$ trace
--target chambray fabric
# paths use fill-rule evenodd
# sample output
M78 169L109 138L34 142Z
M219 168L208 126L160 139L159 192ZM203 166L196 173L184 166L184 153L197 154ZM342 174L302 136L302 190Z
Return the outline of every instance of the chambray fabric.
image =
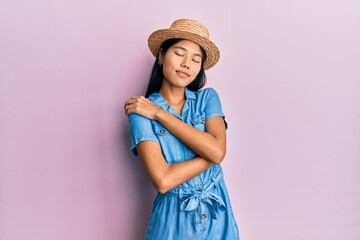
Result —
M164 194L158 193L153 205L152 211L145 236L145 240L180 240L184 239L188 240L192 239L211 240L236 240L240 239L237 225L234 216L223 176L221 165L214 165L199 175L178 186ZM141 141L154 141L159 143L161 147L163 155L168 164L172 164L185 161L193 158L198 155L168 131L162 124L154 120L150 120L137 114L131 114L128 116L131 140L131 146L130 151L137 156L136 147ZM181 116L171 107L167 104L159 93L153 93L148 98L159 107L169 112L184 122L202 131L205 131L205 122L210 118L216 116L224 117L224 123L227 129L227 124L222 110L219 97L215 90L211 88L208 88L194 92L187 89L185 91L186 99Z

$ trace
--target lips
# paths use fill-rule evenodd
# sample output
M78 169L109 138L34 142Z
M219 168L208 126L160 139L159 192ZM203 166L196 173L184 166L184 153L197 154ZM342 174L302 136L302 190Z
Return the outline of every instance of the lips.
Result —
M186 72L187 71L176 70L177 73L183 76L190 77L191 76L190 73Z

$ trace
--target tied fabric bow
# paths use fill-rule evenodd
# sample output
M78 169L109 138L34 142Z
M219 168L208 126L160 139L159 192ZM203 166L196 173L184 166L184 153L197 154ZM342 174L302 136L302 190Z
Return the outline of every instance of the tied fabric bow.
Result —
M197 190L192 194L181 202L180 209L186 211L191 211L197 209L201 203L203 203L207 205L210 211L211 215L213 219L217 219L217 213L222 213L226 211L226 207L225 204L221 198L215 194L211 192Z

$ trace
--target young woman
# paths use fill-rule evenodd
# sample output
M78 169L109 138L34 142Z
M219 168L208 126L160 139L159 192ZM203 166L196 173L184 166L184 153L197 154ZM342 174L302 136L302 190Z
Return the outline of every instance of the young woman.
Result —
M154 203L145 238L151 240L185 240L192 239L235 240L239 239L238 228L231 207L220 164L224 159L226 152L226 124L218 95L214 89L210 88L200 90L205 84L206 78L204 70L211 68L216 64L220 56L219 50L209 38L209 32L203 25L196 21L188 19L179 19L174 22L169 29L164 29L153 32L148 39L148 44L151 52L156 57L147 91L145 96L134 96L127 100L124 107L126 116L128 115L131 139L131 150L135 155L139 155L150 178L158 193Z

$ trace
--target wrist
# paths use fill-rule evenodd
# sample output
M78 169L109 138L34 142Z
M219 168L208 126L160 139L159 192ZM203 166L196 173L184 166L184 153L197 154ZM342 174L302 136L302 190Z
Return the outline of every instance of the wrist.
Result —
M164 109L160 108L158 108L154 113L154 120L159 121L166 112Z

